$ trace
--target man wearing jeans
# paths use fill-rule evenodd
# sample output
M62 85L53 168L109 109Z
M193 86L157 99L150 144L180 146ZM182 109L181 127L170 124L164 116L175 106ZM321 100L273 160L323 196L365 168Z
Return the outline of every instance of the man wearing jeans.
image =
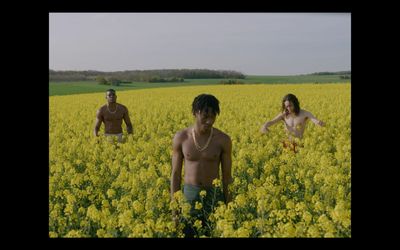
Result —
M226 134L218 129L213 127L217 114L219 114L219 102L213 95L201 94L195 98L192 104L192 111L195 121L193 125L176 133L173 140L172 170L171 179L171 199L174 199L174 193L181 189L182 167L184 161L184 178L183 193L185 198L191 205L190 215L194 220L199 219L202 223L202 227L206 226L208 215L217 204L218 200L227 203L231 201L231 197L228 190L228 185L232 182L231 169L231 157L232 143L230 137ZM197 233L191 225L186 225L185 232L185 237L194 237ZM219 176L220 166L222 171L222 190L213 186L213 181L218 180ZM173 211L173 217L176 223L178 219L176 211ZM196 202L201 203L201 208L196 209ZM203 189L206 193L206 196L201 195Z

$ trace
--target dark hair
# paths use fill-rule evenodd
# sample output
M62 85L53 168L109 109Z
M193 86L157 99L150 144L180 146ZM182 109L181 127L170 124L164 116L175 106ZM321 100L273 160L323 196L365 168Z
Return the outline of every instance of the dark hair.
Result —
M210 110L212 111L214 115L216 115L220 113L219 105L219 101L218 100L215 96L207 94L202 94L194 98L192 105L192 112L194 116L197 111L203 111L207 112Z
M113 89L109 89L105 92L108 93L106 92L111 92L115 93L116 91Z
M282 113L285 109L285 101L288 101L292 103L294 107L294 111L296 115L298 115L300 111L300 105L298 100L296 96L292 94L288 94L284 96L282 100Z

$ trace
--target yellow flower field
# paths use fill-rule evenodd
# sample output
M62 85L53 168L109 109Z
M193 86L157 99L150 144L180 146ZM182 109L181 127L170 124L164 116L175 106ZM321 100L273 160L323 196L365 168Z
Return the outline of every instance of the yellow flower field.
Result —
M182 203L182 193L177 193L178 203L170 203L170 185L172 138L176 132L191 125L194 121L191 112L193 98L202 93L214 94L219 100L221 112L213 126L229 134L232 140L232 174L234 181L230 187L234 199L228 206L221 204L211 216L209 227L213 237L351 237L351 85L346 84L245 85L202 86L149 89L117 92L117 102L127 106L134 129L134 134L127 137L126 144L110 144L102 137L95 139L93 133L96 110L106 102L104 93L49 97L49 139L49 237L182 237L181 227L175 228L171 215L171 207L177 207L187 214L188 207ZM304 147L296 154L282 147L285 132L281 123L271 127L271 133L262 136L259 131L262 124L276 116L280 112L282 96L291 92L299 98L301 108L311 111L316 117L327 124L323 128L309 122L304 135ZM99 133L104 134L104 123ZM201 227L201 223L196 222L194 226Z

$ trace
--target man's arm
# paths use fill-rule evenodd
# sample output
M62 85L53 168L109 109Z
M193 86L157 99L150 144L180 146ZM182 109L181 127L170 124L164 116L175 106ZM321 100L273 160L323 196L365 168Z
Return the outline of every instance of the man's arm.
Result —
M101 109L99 109L96 114L96 120L94 130L94 134L97 138L99 130L101 126L101 124L103 121L103 117L101 111Z
M182 170L183 158L184 160L182 149L182 132L179 132L174 136L173 141L173 146L172 163L171 184L170 190L171 200L172 202L174 199L174 193L180 190ZM176 227L179 222L178 215L177 217L178 211L173 209L172 214L173 222L174 220Z
M232 144L231 140L229 136L226 136L226 138L224 141L223 145L223 149L221 157L222 178L223 191L225 199L226 204L230 202L232 198L230 192L229 194L228 186L233 180L231 174L232 159L231 156L232 148Z
M129 115L128 110L126 107L126 112L124 114L123 118L127 127L127 132L128 134L132 134L133 132L133 128Z
M307 117L315 124L321 126L325 126L325 123L324 122L317 119L311 112L307 111L305 112L306 116Z
M267 133L269 131L268 128L269 127L275 124L281 120L283 119L284 113L280 113L282 114L277 115L275 118L270 121L266 122L261 128L261 133Z
M173 194L179 190L180 190L181 181L182 177L182 167L184 156L183 157L182 146L182 132L179 132L174 136L173 141L173 146L172 163L171 184L170 193L171 191L171 199L173 199Z

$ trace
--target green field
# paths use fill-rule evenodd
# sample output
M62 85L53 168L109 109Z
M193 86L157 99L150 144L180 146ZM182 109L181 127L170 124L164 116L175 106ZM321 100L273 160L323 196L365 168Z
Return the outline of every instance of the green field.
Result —
M125 83L118 86L100 85L94 81L66 82L49 82L49 96L58 95L65 95L85 93L104 92L111 87L117 91L128 90L152 88L185 86L202 85L211 85L218 84L222 80L228 80L226 79L185 79L185 82L171 82L157 83L139 82ZM246 79L239 79L238 81L245 83L257 84L261 84L304 83L329 83L350 82L350 80L341 80L339 75L307 75L285 76L254 76L247 76Z
M175 87L179 86L200 85L206 84L207 83L191 83L187 82L167 83L158 83L138 82L128 83L130 84L124 83L119 86L101 85L94 81L82 81L78 82L49 82L49 96L58 95L66 95L86 93L104 92L108 89L112 88L116 90L116 91L129 90L165 87ZM214 82L208 84L216 84Z

